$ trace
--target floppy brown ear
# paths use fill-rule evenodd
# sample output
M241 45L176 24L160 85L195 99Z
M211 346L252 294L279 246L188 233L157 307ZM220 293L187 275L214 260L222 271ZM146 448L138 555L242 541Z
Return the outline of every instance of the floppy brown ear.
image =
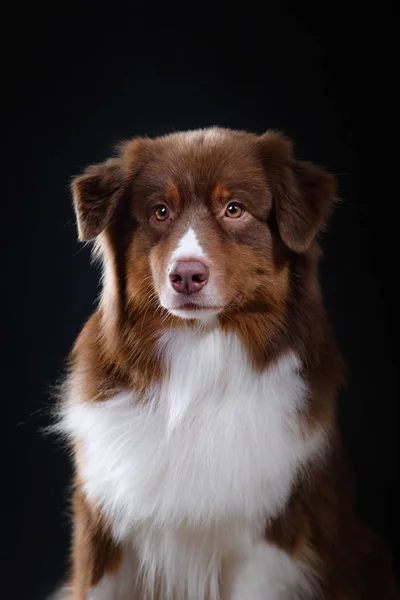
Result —
M263 148L263 157L268 180L273 193L277 220L280 235L284 243L292 250L299 253L306 251L318 233L325 225L336 197L337 186L335 177L322 169L310 163L295 160L292 155L292 146L291 141L277 133L268 133L261 137Z
M123 191L124 184L120 158L110 159L104 163L88 167L83 174L73 179L71 186L72 188L74 208L76 214L79 237L80 241L87 241L95 238L110 222Z

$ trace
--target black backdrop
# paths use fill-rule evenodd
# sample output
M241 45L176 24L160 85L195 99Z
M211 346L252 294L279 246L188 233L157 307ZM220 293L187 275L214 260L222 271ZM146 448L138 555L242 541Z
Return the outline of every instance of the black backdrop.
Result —
M2 378L2 420L6 418L2 500L2 586L7 598L42 600L63 573L68 546L68 458L60 445L42 435L39 429L48 423L51 387L61 374L64 359L98 294L98 271L89 265L90 248L78 246L68 187L70 178L88 164L106 158L120 139L136 135L153 135L214 124L262 132L269 128L280 128L295 139L298 156L324 165L339 176L341 197L345 200L334 216L323 243L325 257L321 271L327 307L349 369L349 383L340 400L340 421L357 483L357 509L365 521L384 534L399 564L400 547L396 534L399 494L396 490L396 419L395 304L396 252L395 171L389 171L394 122L394 48L391 27L394 16L385 2L361 10L344 3L322 3L318 10L310 3L265 3L260 8L248 1L235 8L233 4L158 6L149 2L122 3L70 3L45 6L14 4L3 18L3 132L2 137L4 194L1 201L3 255L2 272L4 371Z

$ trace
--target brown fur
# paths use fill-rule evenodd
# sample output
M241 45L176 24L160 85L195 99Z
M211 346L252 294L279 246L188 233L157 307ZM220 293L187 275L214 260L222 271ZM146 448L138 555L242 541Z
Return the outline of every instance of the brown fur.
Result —
M95 508L89 505L81 490L78 482L75 489L73 506L74 514L74 522L72 568L73 592L74 590L73 600L80 600L86 597L87 591L98 583L105 574L112 574L118 571L121 562L122 554L121 550L112 540L109 527L101 513Z
M163 373L156 355L156 341L167 328L180 326L180 321L159 306L157 291L162 284L166 258L186 229L189 220L197 222L203 245L218 266L218 279L225 308L218 317L223 328L237 332L247 348L256 370L262 370L288 348L299 353L310 392L303 418L305 434L319 425L325 428L334 440L329 460L300 475L287 508L279 518L266 525L266 538L293 556L316 565L325 600L391 600L397 597L388 561L374 536L354 519L351 494L343 484L347 478L336 424L335 397L343 379L343 365L323 307L317 276L317 266L320 253L316 237L323 228L335 199L336 179L315 166L294 159L290 141L275 132L259 137L241 132L223 132L224 143L207 141L205 134L189 144L179 134L155 140L137 140L123 144L117 157L99 166L91 167L72 183L80 238L86 240L98 236L100 251L112 265L115 283L113 299L102 302L80 335L71 358L71 371L81 376L80 401L100 401L114 390L132 388L143 398L148 386L162 379ZM78 484L75 493L75 522L73 583L77 590L73 600L83 600L88 588L119 565L120 551L113 543L101 515L86 503ZM223 219L226 202L231 199L243 204L248 210L242 219ZM166 203L173 217L161 222L153 217L154 206Z
M267 539L296 558L310 562L316 566L320 577L323 600L395 600L398 596L391 570L391 561L380 539L370 531L355 518L352 505L353 498L351 482L340 441L336 434L328 466L317 465L304 477L300 478L284 513L277 519L268 525L266 532Z
M213 201L217 201L217 202L221 200L226 202L231 196L231 192L222 184L217 184L214 189L211 196Z

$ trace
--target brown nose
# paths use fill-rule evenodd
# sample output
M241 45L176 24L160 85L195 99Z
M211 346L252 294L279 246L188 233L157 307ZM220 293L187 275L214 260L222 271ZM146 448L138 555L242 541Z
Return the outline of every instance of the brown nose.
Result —
M209 272L208 268L201 261L177 261L172 272L170 273L169 277L173 288L180 293L192 294L201 290L206 284L208 280Z

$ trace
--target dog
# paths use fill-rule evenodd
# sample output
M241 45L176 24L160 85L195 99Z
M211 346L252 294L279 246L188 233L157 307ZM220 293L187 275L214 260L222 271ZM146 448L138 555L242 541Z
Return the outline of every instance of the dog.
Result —
M353 509L352 488L336 420L336 397L343 383L344 366L324 309L317 273L320 250L318 242L337 198L336 177L315 165L295 159L290 139L273 130L260 135L217 128L170 134L156 139L135 139L121 144L114 158L89 168L71 183L80 241L94 241L94 253L102 261L103 285L98 307L83 328L71 353L60 411L59 429L68 440L74 459L72 569L61 597L76 600L390 600L399 598L389 557L380 539L357 520Z

